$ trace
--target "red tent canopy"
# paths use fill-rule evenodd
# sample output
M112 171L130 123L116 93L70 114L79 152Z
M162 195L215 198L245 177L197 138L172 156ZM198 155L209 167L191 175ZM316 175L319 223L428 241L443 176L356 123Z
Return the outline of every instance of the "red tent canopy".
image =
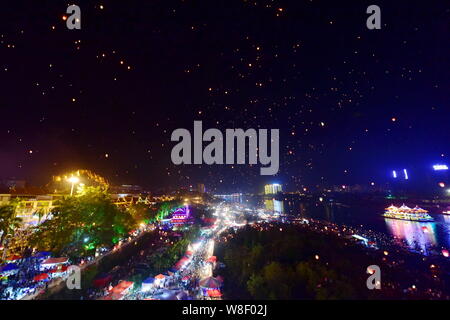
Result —
M186 276L182 278L182 281L185 281L190 280L190 277L188 276Z
M217 279L213 277L207 277L209 278L205 278L200 281L199 284L201 287L206 288L215 289L220 287L222 283Z
M23 258L22 257L18 255L11 255L13 256L9 256L6 260L11 261L19 260Z
M155 279L163 279L166 277L162 274L160 274L156 276L155 275Z
M105 296L100 298L99 300L121 300L123 296L124 295L113 293L111 293Z
M58 267L53 269L49 271L46 272L48 273L62 273L67 271L68 267L69 266L60 266Z
M133 286L134 283L129 281L122 281L112 289L111 292L115 294L122 294L132 286Z
M217 218L203 218L203 220L204 222L212 224L216 222Z
M208 258L207 261L208 262L214 263L217 262L217 257L216 256L212 256Z
M221 297L222 295L220 291L221 290L215 289L211 290L207 290L207 295L210 297Z
M35 281L40 281L44 280L48 278L48 274L47 273L43 273L38 275L37 275L32 279Z
M188 256L192 255L192 251L186 251L186 255Z
M47 259L43 262L42 263L43 265L60 264L67 263L69 259L65 257L62 257L58 258L51 258Z
M186 257L184 257L182 258L175 264L175 268L178 269L180 269L182 265L188 261L190 259Z

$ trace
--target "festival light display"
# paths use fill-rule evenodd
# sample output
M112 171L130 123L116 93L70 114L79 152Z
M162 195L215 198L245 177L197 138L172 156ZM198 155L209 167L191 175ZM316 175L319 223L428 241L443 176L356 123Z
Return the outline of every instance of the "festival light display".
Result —
M447 165L443 164L437 164L433 166L434 171L445 171L449 169Z

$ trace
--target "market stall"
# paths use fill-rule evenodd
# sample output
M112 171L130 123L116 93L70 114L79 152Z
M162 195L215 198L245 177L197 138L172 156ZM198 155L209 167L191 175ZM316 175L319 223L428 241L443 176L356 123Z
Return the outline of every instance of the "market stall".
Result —
M143 281L142 285L142 289L140 289L144 292L147 292L154 288L154 286L155 278L151 277L149 277Z
M41 270L51 269L56 267L59 265L65 264L69 262L69 259L65 257L62 257L58 258L49 258L45 260L41 263Z

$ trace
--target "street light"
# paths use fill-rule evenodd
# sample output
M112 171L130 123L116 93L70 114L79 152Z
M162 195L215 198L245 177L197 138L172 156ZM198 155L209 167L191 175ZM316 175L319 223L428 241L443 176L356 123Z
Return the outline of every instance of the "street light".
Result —
M72 196L73 194L74 185L78 183L79 182L79 178L74 176L71 177L66 180L71 183L71 191L70 195Z

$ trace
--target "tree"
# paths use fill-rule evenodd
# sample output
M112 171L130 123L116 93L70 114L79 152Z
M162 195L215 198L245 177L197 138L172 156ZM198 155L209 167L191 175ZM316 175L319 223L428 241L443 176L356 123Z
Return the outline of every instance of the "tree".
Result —
M50 218L37 227L36 231L31 240L32 244L41 249L54 251L59 253L64 252L73 256L81 256L94 254L96 248L104 246L108 247L116 243L138 225L129 212L116 206L107 192L98 187L86 187L80 195L76 196L66 197L58 202L55 206Z
M132 217L137 223L141 223L144 222L148 223L155 218L156 214L154 212L149 206L144 203L136 203L132 205L131 205L128 211Z
M7 237L11 237L15 235L15 230L21 226L22 222L21 218L16 217L16 209L19 203L18 201L14 200L9 204L0 206L0 230L1 232L0 243L4 248L4 256L7 251L6 245L5 244Z
M40 224L42 220L42 218L47 218L48 215L43 208L38 209L35 213L34 211L33 215L34 216L38 217L38 224Z
M175 201L165 201L160 203L157 209L157 213L155 219L157 220L161 220L165 218L170 214L176 209L180 207L180 203L179 202L174 200Z
M265 299L267 298L269 294L267 284L265 281L264 277L258 274L252 274L250 278L247 283L247 289L254 299Z

